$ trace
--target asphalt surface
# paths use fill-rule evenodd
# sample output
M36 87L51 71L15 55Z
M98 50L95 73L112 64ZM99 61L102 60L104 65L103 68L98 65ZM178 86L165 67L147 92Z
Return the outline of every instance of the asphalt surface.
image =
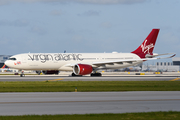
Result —
M79 114L102 113L123 113L140 112L163 111L180 111L180 91L138 91L136 92L46 92L24 93L0 93L0 115L31 115L38 114L36 115L51 114L51 115L58 114ZM13 75L6 75L8 76L0 75L0 81L48 81L46 80L55 81L179 81L180 79L177 75L171 76L128 76L115 76L91 77L87 76L79 77L74 77L54 75L40 75L42 76L34 75L28 75L24 77L17 76Z
M7 76L1 75L0 77L0 81L45 81L49 80L52 81L168 81L172 80L179 81L180 79L180 77L178 76L110 76L94 77L87 76L77 77L64 76L54 75L26 75L25 77L21 77L18 75L5 75Z
M180 92L178 91L141 91L135 92L53 92L21 93L0 93L1 98L0 101L0 115L30 115L34 114L38 115L49 114L53 115L54 114L79 114L102 113L122 113L139 112L162 111L180 111Z

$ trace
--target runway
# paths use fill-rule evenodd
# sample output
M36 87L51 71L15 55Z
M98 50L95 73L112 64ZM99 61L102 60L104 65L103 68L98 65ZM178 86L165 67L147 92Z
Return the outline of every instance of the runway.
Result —
M49 114L53 115L56 114L79 114L102 113L122 113L139 112L162 111L180 111L180 91L138 91L136 92L53 92L21 93L0 93L1 98L0 101L0 115L30 115L34 114L38 115Z
M35 114L39 115L48 114L54 115L55 114L80 114L103 113L120 113L139 112L162 111L180 111L180 91L139 91L137 92L46 92L24 93L0 93L1 98L0 101L0 115L30 115ZM9 76L11 75L4 76L0 76L0 81L48 81L46 80L53 81L171 81L179 81L180 79L178 76L113 76L91 77L87 76L79 77L74 77L54 75L40 75L42 76L34 75L27 75L26 77L14 76L16 75Z
M16 75L9 75L3 76L4 75L0 76L0 81L48 81L46 80L53 81L167 81L174 80L178 81L180 80L179 76L110 76L94 77L87 76L77 77L64 76L54 75L26 75L25 77L21 77L18 75L14 76Z

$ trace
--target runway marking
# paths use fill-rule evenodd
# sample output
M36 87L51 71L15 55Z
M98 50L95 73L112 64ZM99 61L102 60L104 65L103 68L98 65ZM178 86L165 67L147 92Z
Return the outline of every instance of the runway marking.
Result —
M65 79L63 78L59 78L59 79L47 80L48 81L59 81Z
M175 81L180 80L180 78L176 78L171 80L169 81Z
M145 101L180 101L180 99L152 99L150 100L99 100L85 101L39 101L25 102L0 102L0 104L18 104L23 103L21 104L34 103L67 103L78 102L76 103L81 102L81 103L84 102L130 102Z

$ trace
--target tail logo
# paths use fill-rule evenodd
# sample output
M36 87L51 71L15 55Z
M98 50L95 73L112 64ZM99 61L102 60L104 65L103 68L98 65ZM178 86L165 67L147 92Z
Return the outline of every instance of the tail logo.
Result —
M147 40L145 40L144 44L141 45L142 51L142 52L146 53L147 51L147 54L150 54L150 49L153 48L154 48L153 42L152 44L151 42L148 46L147 44L146 46Z

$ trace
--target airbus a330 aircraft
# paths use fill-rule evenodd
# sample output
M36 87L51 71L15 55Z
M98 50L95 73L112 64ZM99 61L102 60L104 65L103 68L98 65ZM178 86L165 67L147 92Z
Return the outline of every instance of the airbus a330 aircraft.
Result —
M143 62L147 60L153 60L165 58L170 58L176 55L174 53L171 57L154 58L161 55L168 55L173 53L161 54L159 54L153 53L153 51L155 44L159 31L159 29L153 29L144 41L137 49L130 53L115 53L117 52L111 53L28 53L15 55L9 58L5 63L8 67L17 69L22 70L30 70L51 72L55 73L58 71L72 71L72 76L80 75L84 75L91 74L91 76L101 76L101 73L97 73L98 70L107 69L116 69L123 68L136 65ZM22 73L21 76L25 76Z

